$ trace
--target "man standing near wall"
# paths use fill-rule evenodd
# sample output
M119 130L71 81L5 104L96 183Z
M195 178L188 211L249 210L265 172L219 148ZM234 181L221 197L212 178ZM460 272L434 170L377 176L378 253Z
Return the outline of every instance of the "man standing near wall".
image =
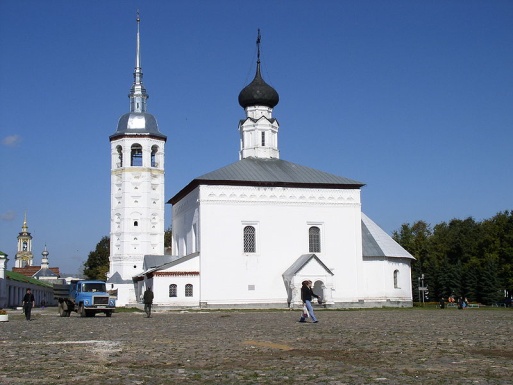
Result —
M143 297L144 307L145 312L147 316L147 318L150 318L151 314L151 309L154 296L154 295L150 287L148 287L145 292Z
M35 299L33 294L32 293L30 288L26 288L26 293L23 299L23 307L26 319L26 320L30 321L31 319L31 311L35 304Z

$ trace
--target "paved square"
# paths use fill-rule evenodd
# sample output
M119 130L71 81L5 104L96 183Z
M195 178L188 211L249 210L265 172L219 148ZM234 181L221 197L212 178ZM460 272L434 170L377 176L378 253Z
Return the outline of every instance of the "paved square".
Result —
M298 324L299 311L223 311L157 312L149 320L141 313L116 313L110 318L100 315L93 318L81 318L74 314L69 318L59 318L55 309L35 309L33 322L24 321L21 311L9 311L9 322L0 323L0 347L2 351L0 384L198 384L207 383L230 384L507 384L513 384L512 373L513 346L512 341L513 309L428 310L420 309L362 310L341 311L317 310L319 324Z

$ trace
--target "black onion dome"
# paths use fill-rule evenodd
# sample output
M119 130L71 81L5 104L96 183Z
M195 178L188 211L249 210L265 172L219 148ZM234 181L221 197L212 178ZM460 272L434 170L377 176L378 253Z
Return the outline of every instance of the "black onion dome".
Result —
M241 91L238 97L239 104L244 108L250 106L261 105L273 108L279 103L279 96L276 90L265 82L261 77L260 68L260 63L257 63L257 68L255 77L252 82Z

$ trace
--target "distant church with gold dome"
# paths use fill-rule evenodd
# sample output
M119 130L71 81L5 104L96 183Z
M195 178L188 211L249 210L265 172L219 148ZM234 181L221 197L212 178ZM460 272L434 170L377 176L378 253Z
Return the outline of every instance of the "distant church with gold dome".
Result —
M58 267L49 267L48 251L46 245L42 253L41 266L34 266L34 258L32 250L32 236L28 229L26 214L24 220L22 227L22 230L17 237L18 241L17 252L15 258L15 265L12 271L28 277L45 280L57 280L60 276L60 271Z
M55 303L53 296L53 282L60 282L60 269L57 267L49 267L49 254L46 245L42 253L41 266L34 265L34 256L32 250L32 236L28 229L27 216L25 215L21 231L17 238L17 252L15 256L15 265L11 271L7 271L8 255L0 251L0 308L21 306L21 302L27 288L32 289L36 302L36 306L47 306Z

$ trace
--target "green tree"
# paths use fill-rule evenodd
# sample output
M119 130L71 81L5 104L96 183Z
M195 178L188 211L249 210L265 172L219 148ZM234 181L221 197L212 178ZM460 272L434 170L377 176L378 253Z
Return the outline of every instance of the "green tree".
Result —
M84 273L89 279L93 279L106 280L109 269L110 242L110 238L108 236L104 236L97 244L95 250L90 252L87 260L84 264Z
M480 281L482 274L482 268L480 258L475 257L465 264L464 270L464 283L462 288L461 293L471 301L479 301L479 291Z
M432 234L432 231L429 225L423 221L418 221L411 225L408 222L402 225L399 231L393 231L392 238L408 251L416 259L412 263L412 276L413 283L412 285L413 297L420 303L421 299L419 296L418 285L419 278L425 271L424 264L428 263L429 247L429 240Z
M170 225L166 231L165 230L164 237L164 243L165 253L167 254L171 254L172 249L172 229Z
M504 292L510 299L513 294L513 211L504 211L487 220L476 222L471 216L463 220L455 219L437 224L432 229L422 221L417 221L413 225L403 224L399 231L393 232L393 238L417 259L412 263L412 286L414 298L418 298L418 277L424 274L425 278L425 283L429 288L431 298L436 299L453 295L466 297L472 301L478 301L485 304L490 304L500 299Z
M460 285L461 279L461 274L458 268L458 265L450 264L446 257L436 262L436 270L431 272L434 279L433 289L431 290L431 280L429 281L430 291L433 291L433 298L437 299L444 298L446 299L453 295L455 295L461 291Z
M509 293L509 295L513 294L513 211L505 211L495 215L493 218L483 221L482 225L483 229L483 237L480 245L482 255L492 255L496 256L497 272L500 286Z
M497 258L493 256L486 256L482 262L482 266L478 289L478 296L477 300L482 303L486 305L490 305L496 302L502 298L501 288L499 280Z

